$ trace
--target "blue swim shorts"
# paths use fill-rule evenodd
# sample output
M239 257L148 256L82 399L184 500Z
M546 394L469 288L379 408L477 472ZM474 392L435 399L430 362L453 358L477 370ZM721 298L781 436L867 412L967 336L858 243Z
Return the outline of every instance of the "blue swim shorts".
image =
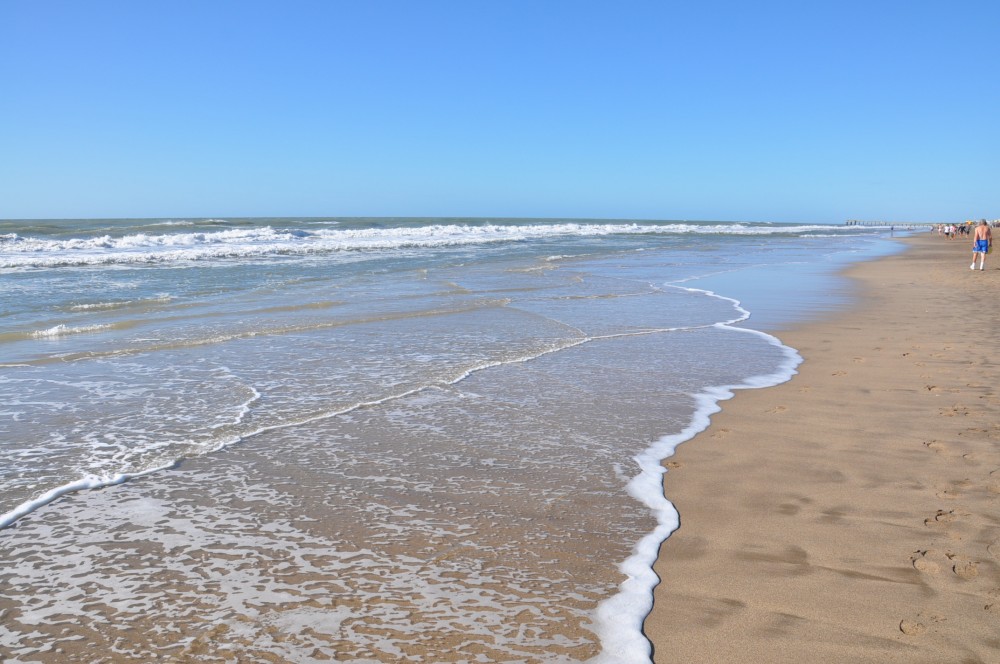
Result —
M980 253L987 253L989 244L987 240L983 239L979 239L974 242L973 252Z

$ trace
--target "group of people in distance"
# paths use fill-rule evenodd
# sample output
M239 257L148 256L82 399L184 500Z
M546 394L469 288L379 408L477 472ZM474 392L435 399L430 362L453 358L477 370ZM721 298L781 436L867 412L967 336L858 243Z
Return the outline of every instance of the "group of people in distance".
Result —
M977 255L979 259L979 270L985 270L985 257L992 249L992 234L991 225L983 218L976 224L969 222L960 225L952 224L941 224L937 226L938 234L953 239L959 235L973 235L972 263L969 268L975 271ZM999 225L995 221L993 225Z

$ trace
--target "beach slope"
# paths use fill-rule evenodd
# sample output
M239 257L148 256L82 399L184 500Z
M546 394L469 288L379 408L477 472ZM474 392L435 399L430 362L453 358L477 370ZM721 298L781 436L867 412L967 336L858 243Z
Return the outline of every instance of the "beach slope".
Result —
M706 431L683 445L669 461L664 490L681 515L681 527L663 545L655 570L661 578L645 628L654 645L655 662L1000 662L1000 369L991 337L1000 322L1000 261L994 253L984 272L969 270L969 244L928 234L906 239L907 252L854 266L847 272L859 288L857 308L777 335L805 357L797 376L776 388L742 391L725 404Z

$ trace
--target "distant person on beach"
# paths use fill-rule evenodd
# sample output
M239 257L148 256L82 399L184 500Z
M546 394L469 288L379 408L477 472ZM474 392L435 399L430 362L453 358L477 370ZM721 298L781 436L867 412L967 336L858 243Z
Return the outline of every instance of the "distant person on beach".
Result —
M979 254L980 258L980 264L979 269L984 271L985 257L991 248L992 242L992 233L990 228L986 221L982 220L975 228L972 261L969 269L975 269L976 265L976 255Z

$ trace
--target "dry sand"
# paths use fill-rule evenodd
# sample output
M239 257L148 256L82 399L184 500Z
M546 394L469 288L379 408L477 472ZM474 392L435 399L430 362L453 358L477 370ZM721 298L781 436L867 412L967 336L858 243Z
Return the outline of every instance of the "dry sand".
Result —
M669 462L664 489L681 514L681 527L664 543L656 569L662 580L645 627L655 646L655 662L927 662L1000 662L1000 368L993 337L1000 315L1000 252L990 255L986 271L970 271L971 240L948 240L931 233L907 239L907 253L854 266L847 274L858 282L861 303L857 309L778 335L806 358L793 380L772 389L741 391L715 416L709 429L682 446Z

